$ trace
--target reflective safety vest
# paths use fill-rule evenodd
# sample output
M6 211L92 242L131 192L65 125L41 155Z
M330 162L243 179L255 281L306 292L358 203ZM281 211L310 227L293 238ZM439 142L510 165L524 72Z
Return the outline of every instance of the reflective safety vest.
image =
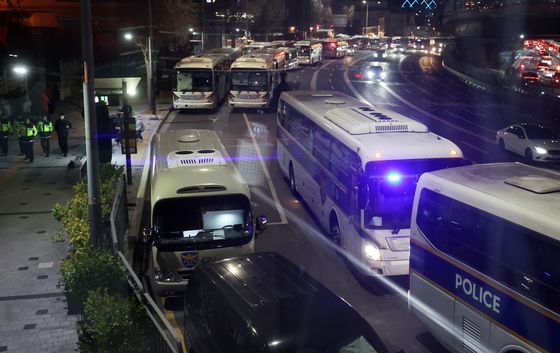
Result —
M52 133L53 129L53 123L49 121L46 122L42 120L37 123L37 125L39 133Z
M15 131L18 137L22 137L25 136L25 124L23 121L17 120L14 123L14 125Z
M12 132L12 128L11 123L10 121L0 121L0 132L5 134L10 133Z
M33 125L29 126L25 125L25 137L33 137L37 135L37 128Z

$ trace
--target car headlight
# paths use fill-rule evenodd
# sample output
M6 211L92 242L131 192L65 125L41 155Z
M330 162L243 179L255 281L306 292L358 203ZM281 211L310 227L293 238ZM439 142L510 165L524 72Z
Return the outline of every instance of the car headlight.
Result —
M385 58L387 55L386 53L383 53L382 56L383 57Z
M374 57L377 58L378 56L378 54L376 53L374 53Z
M367 71L366 75L369 79L373 78L374 75L372 71Z
M381 259L379 249L371 243L367 243L363 246L363 250L367 258L376 261L380 261Z
M163 270L154 270L154 280L157 282L164 282L168 283L175 282L182 282L183 280L175 271Z
M535 147L535 150L537 154L547 154L547 150L541 147Z
M384 79L386 75L385 72L381 72L380 74L380 78L383 79Z

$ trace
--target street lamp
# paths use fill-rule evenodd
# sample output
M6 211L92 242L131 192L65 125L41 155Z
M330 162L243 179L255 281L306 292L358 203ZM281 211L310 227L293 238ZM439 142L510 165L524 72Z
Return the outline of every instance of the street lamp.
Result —
M28 68L22 65L18 65L13 68L14 73L15 73L18 75L23 76L25 80L26 98L29 99L28 79L27 77L28 69Z
M136 45L141 48L143 54L146 67L147 92L148 100L152 114L155 114L155 102L153 98L152 79L152 75L153 71L152 66L152 49L151 36L147 36L147 43L145 46L140 40L136 40ZM132 33L128 32L123 35L126 41L130 41L135 38ZM122 93L125 94L125 92Z
M365 25L366 29L365 28L364 35L366 30L367 31L367 28L369 23L368 19L369 11L369 2L365 0L363 0L362 3L366 5L366 12Z
M520 34L519 38L522 39L524 39L525 35L524 34Z

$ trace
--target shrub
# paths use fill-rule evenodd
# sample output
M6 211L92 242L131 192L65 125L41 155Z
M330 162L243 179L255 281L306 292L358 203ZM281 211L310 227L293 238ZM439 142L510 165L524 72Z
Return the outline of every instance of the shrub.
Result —
M126 280L126 271L120 263L120 259L109 250L102 250L90 248L87 254L75 253L64 259L61 263L59 273L59 282L70 294L72 298L78 300L79 303L83 303L86 299L89 291L104 288L108 289L111 294L125 294L127 285Z
M144 308L137 302L127 299L121 299L110 294L105 290L89 291L84 310L84 320L79 324L80 332L78 345L81 353L123 353L146 352L149 347L147 329L151 327Z
M82 181L73 186L74 196L64 205L56 204L52 211L55 219L62 223L63 229L59 230L56 235L60 238L67 234L70 245L74 252L83 254L87 253L89 246L89 227L88 204L87 185L86 181ZM107 220L110 214L113 200L115 195L115 186L117 181L123 170L123 166L111 165L100 165L100 176L101 182L100 186L101 202L101 208L103 220Z

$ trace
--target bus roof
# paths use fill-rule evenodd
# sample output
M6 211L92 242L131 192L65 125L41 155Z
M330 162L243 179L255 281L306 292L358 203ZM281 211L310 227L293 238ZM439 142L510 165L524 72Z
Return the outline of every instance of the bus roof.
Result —
M281 99L300 111L359 155L364 165L368 162L376 160L375 155L381 154L380 160L420 159L429 158L445 158L462 157L462 153L458 146L448 140L430 132L424 124L389 110L367 104L339 92L333 91L291 91L282 93Z
M185 68L206 68L210 69L213 68L220 63L224 61L229 60L228 55L224 54L216 53L206 53L201 55L192 56L182 59L175 67L176 69Z
M321 41L319 40L302 40L304 41L299 41L295 43L294 42L294 46L309 46L319 44L321 44Z
M171 130L164 133L159 133L154 136L152 148L152 206L160 199L192 196L234 194L243 194L249 197L249 188L237 170L216 132L209 130L200 130L184 129L182 130Z
M264 53L254 52L244 55L239 58L233 63L231 67L232 69L237 68L262 68L264 69L273 67L274 61L274 55L269 53Z
M554 234L556 239L560 241L560 173L554 171L518 163L498 163L474 165L435 171L425 174L421 178L422 184L428 184L428 180L435 178L443 179L458 184L460 188L467 188L466 194L471 197L497 200L498 208L502 213L506 213L512 217L511 221L518 223L522 217L528 217L536 227L546 227L543 216L549 217L549 224L555 228L548 228L548 233ZM489 207L489 202L483 202L480 208ZM440 188L445 195L447 188L443 184ZM515 212L509 212L511 208Z

